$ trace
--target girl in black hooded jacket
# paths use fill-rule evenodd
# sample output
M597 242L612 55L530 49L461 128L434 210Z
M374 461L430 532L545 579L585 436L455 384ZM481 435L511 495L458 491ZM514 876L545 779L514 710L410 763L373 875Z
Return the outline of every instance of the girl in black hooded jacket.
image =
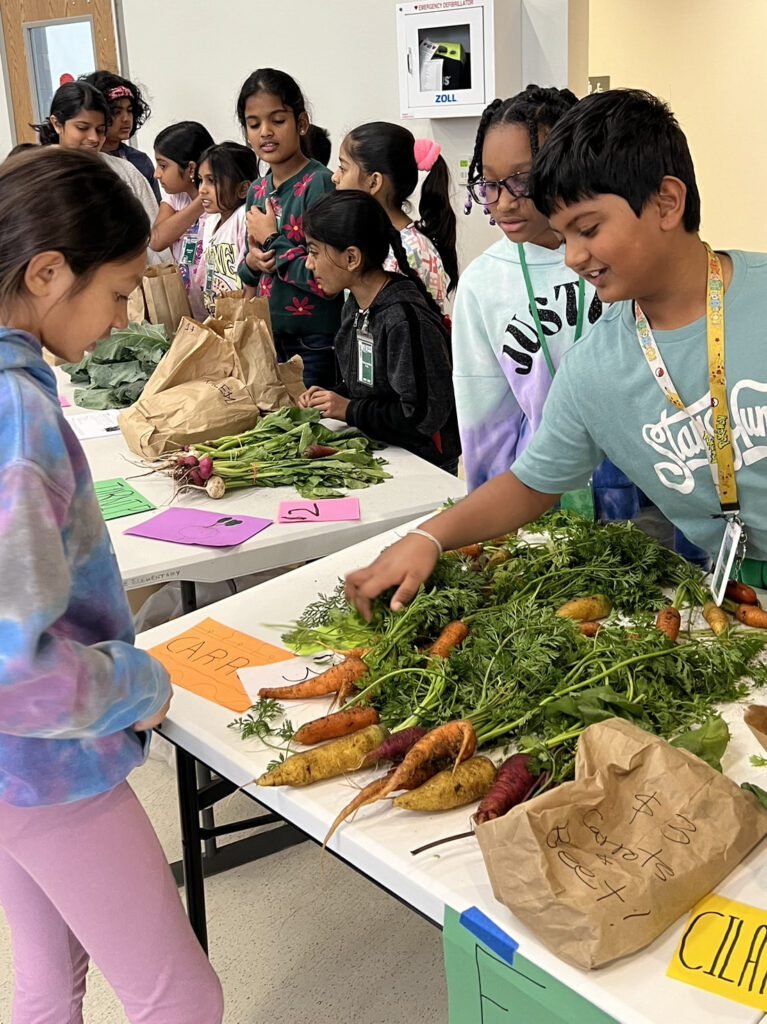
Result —
M455 474L460 448L454 400L449 339L440 311L418 276L410 268L399 236L381 207L370 195L353 189L324 195L305 213L303 225L308 251L307 267L312 271L316 283L327 296L350 291L334 346L343 384L333 391L313 386L300 399L301 406L319 409L325 417L343 420L374 439L404 448ZM387 273L383 268L391 247L397 259L401 273Z

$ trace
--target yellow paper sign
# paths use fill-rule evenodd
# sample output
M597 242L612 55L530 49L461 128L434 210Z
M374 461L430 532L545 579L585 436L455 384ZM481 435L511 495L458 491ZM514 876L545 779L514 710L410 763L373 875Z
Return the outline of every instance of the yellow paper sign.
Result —
M709 992L763 1011L767 1011L767 909L757 908L711 894L695 907L667 972L668 976Z
M284 661L292 657L289 652L226 626L208 618L181 634L150 650L151 654L165 665L174 684L185 688L215 703L236 712L245 712L253 704L237 675L239 669L252 666L259 666Z

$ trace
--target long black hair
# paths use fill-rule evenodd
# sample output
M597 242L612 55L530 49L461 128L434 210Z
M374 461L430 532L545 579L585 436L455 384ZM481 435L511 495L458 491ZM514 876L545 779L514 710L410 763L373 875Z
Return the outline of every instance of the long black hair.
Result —
M476 181L482 177L482 153L487 132L500 125L518 124L526 127L529 134L532 157L536 157L540 148L540 134L547 135L561 117L569 111L579 100L569 89L561 89L530 84L521 92L506 100L495 99L485 108L478 127L472 159L469 170L469 181ZM470 211L472 199L469 195L466 212Z
M54 117L62 124L75 118L82 110L91 111L103 114L106 126L110 124L111 117L107 101L99 90L82 81L68 83L59 87L53 97L48 120L33 126L40 139L40 144L44 146L59 143L59 137L52 124L50 119Z
M182 170L186 171L190 163L198 166L203 153L215 145L214 140L209 132L201 123L194 121L181 121L162 130L157 136L154 143L154 148L161 156L178 164Z
M400 273L413 282L431 310L442 322L442 312L421 278L409 264L399 231L394 227L382 206L368 193L358 190L343 190L324 194L303 214L303 225L305 234L320 243L341 251L353 246L359 249L363 258L363 272L383 268L391 249L395 256Z
M243 130L246 131L245 109L248 98L262 92L275 95L281 100L285 107L293 113L297 125L302 114L309 118L306 101L301 88L294 78L286 72L272 68L260 68L253 72L245 81L238 97L236 109L237 117Z
M198 166L198 185L199 183L199 168L205 163L209 164L216 188L218 204L223 211L232 211L243 205L247 198L246 193L239 197L238 190L245 183L249 184L259 176L259 162L254 152L247 146L229 141L210 147L201 154Z
M131 102L131 110L134 118L133 131L137 132L151 116L151 110L139 87L128 79L109 71L103 70L98 70L81 77L80 81L86 82L102 92L110 107L121 99L128 98ZM130 96L118 96L113 99L109 95L116 89L125 89L130 92Z
M418 167L415 154L415 137L406 127L386 122L372 122L353 129L346 137L344 144L355 163L367 174L379 173L388 179L392 186L394 202L403 209L418 185ZM455 289L459 277L456 243L456 218L450 202L450 178L448 166L442 156L438 156L423 182L416 227L431 240L438 252L449 278L449 292Z

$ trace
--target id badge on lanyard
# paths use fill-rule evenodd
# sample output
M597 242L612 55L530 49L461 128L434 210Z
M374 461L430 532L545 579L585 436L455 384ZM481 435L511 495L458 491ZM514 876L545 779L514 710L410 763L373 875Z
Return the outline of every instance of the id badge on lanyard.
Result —
M715 603L721 605L727 583L734 569L738 569L745 556L747 536L739 508L725 371L724 284L720 257L706 245L708 258L707 307L707 341L712 433L708 433L697 417L690 412L675 387L658 347L648 321L637 303L635 309L637 338L654 379L670 403L688 416L706 451L721 510L715 517L725 521L724 534L712 576L710 587Z
M368 319L366 316L361 324L356 327L358 370L357 374L359 383L372 388L375 382L374 351L374 340L369 328Z
M533 317L540 346L550 374L553 380L556 371L549 349L547 339L541 323L523 244L518 244L520 262L526 286L530 310ZM564 493L560 499L560 507L592 522L596 520L596 513L593 488L591 481L585 487ZM585 311L585 281L579 277L578 288L578 299L576 321L576 333L574 343L578 342L582 336Z

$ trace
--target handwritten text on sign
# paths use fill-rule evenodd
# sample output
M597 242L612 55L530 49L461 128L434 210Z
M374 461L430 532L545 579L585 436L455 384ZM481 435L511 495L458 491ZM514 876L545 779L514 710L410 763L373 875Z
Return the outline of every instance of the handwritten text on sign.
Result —
M695 907L688 922L667 973L672 978L757 1009L767 1012L767 909L760 909L710 894Z
M552 828L546 836L546 845L555 855L560 867L560 875L569 876L573 885L592 891L595 904L613 903L613 909L623 921L650 916L653 910L650 890L643 884L639 898L633 891L632 876L645 881L667 882L675 876L674 864L680 851L696 844L697 825L685 815L676 812L662 800L658 791L634 793L622 818L607 827L604 813L597 807L592 807ZM620 884L613 878L615 866L621 866ZM624 870L630 866L632 870L628 876Z
M358 499L353 498L285 501L280 504L278 520L280 524L297 523L324 523L333 522L356 521L360 520L360 504Z

